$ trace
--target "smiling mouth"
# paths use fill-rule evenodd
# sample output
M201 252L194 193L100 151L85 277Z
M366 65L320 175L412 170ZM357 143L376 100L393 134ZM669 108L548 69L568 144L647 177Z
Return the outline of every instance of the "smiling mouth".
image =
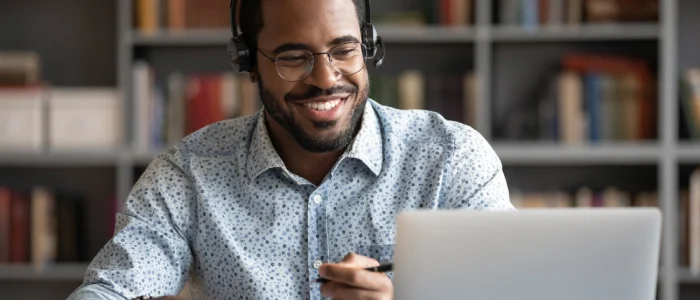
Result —
M341 99L337 99L325 101L323 101L313 102L302 104L308 108L319 111L327 111L331 110L337 106L342 102L348 99L350 97L348 97Z

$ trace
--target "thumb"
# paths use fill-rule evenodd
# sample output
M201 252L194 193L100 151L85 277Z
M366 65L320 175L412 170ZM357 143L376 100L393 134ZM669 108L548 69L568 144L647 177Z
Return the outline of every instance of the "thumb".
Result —
M356 254L357 253L348 253L339 264L352 267L364 268L371 267L380 266L379 262L372 258Z

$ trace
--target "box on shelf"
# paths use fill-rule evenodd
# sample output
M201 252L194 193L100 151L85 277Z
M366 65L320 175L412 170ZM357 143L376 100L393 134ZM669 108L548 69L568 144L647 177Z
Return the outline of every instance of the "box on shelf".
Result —
M51 151L105 150L120 148L122 140L122 107L121 95L115 88L79 88L51 88L48 104L48 146Z
M44 89L39 87L9 87L7 88L0 88L0 151L8 151L37 152L41 151L44 145L44 128L45 122L43 116L43 109L46 99L46 93Z

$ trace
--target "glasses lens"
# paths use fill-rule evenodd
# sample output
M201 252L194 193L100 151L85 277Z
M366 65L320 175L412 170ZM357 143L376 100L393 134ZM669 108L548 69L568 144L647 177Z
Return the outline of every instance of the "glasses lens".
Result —
M290 81L300 81L310 74L314 65L314 56L310 51L304 50L293 50L280 53L276 58L275 64L279 75L284 79ZM335 71L345 75L354 75L365 67L366 59L366 47L361 43L354 42L337 45L330 51L331 65Z
M335 70L344 75L351 75L356 73L363 69L366 62L365 55L366 51L364 45L360 43L347 43L336 46L331 52L332 64Z
M302 79L309 74L313 66L313 56L309 51L303 50L294 50L292 51L286 51L279 54L276 59L276 68L280 76L286 80L293 81L297 81Z

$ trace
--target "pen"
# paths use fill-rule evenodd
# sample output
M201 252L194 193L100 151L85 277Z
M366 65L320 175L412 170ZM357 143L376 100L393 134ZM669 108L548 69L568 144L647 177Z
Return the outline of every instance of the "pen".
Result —
M364 270L372 272L380 272L384 273L385 272L389 272L393 270L393 263L385 263L387 264L382 264L378 266L374 267L365 268ZM319 278L314 281L314 282L319 283L326 283L330 281L330 280L323 278Z

